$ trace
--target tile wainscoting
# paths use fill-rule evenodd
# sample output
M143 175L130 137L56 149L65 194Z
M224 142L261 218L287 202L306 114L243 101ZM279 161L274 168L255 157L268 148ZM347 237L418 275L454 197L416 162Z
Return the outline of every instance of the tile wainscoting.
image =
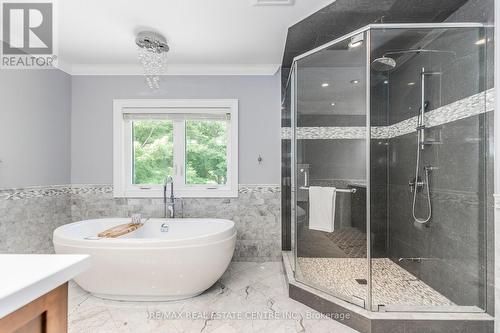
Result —
M151 217L163 217L163 199L135 198L113 198L112 185L72 185L0 190L0 206L3 213L0 219L0 233L8 236L0 238L0 252L5 253L52 253L52 231L60 225L85 219L109 217L127 217L137 212ZM233 220L236 224L238 235L235 254L233 260L238 261L280 261L281 256L280 191L279 185L240 185L238 198L183 198L183 217L223 218Z
M50 187L37 187L18 189L4 189L0 190L0 233L0 253L53 253L52 240L52 231L59 226L71 222L71 192L69 187L65 186L52 186Z

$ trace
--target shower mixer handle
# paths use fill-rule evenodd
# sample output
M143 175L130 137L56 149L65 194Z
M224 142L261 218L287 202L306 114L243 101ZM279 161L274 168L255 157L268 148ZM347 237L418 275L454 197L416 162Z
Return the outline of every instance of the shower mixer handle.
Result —
M422 181L419 176L418 180L417 180L414 178L409 181L409 187L411 192L417 191L417 192L421 191L426 184L425 181Z

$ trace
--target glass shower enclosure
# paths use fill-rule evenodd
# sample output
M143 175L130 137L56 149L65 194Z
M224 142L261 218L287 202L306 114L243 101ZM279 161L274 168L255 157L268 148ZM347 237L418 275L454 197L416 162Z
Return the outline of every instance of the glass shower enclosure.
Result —
M488 129L487 102L493 92L486 88L486 28L480 24L434 24L376 24L360 29L295 58L286 89L283 108L289 111L290 123L286 134L290 140L291 212L291 243L294 256L293 270L297 281L372 311L485 312L488 287L486 257L491 245L486 243L486 195L488 155L486 151Z

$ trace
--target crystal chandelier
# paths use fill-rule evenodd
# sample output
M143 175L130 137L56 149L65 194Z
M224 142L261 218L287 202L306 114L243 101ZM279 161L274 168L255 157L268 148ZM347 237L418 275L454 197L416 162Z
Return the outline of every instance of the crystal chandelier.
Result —
M167 53L169 50L166 40L166 38L158 33L149 31L139 32L136 38L136 43L139 47L138 52L138 58L143 67L145 77L147 85L152 89L159 89L160 75L164 73L166 68Z

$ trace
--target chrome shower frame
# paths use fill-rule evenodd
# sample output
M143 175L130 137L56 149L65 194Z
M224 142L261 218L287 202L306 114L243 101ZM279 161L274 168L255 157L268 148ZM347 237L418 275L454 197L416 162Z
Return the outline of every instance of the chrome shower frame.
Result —
M292 99L291 103L292 115L291 143L292 209L292 221L289 221L294 229L294 243L292 249L294 256L294 266L297 266L297 235L296 196L299 185L296 180L297 144L296 128L297 124L297 96L295 92L297 88L297 62L321 51L329 48L360 34L365 34L366 52L366 103L365 107L366 117L366 130L365 134L366 144L366 156L370 156L371 128L370 92L371 60L370 34L371 30L392 29L442 29L465 28L485 28L489 26L481 23L399 23L397 24L371 24L335 39L300 55L294 57L288 78L287 83L292 85ZM447 312L472 312L479 312L476 307L456 305L443 308L424 308L409 306L402 309L385 307L383 311ZM367 292L363 308L369 311L379 311L372 307L372 262L371 254L372 242L371 237L366 237L367 255ZM426 145L425 136L425 96L422 92L421 105L417 127L418 140L416 145L420 153L422 147ZM366 234L371 235L370 198L371 189L370 178L370 158L366 158L365 168L366 172L366 209L367 213L366 220ZM297 281L315 289L321 292L325 292L334 297L360 306L351 299L304 281L300 281L296 276ZM431 166L424 166L426 177L425 181L419 182L418 178L419 174L417 169L415 183L415 194L418 186L426 186L429 190L429 174L437 168ZM416 49L387 51L384 55L434 51L440 50ZM423 69L421 79L423 93L425 86L425 78L430 75L436 75L438 72L427 72ZM293 267L294 274L297 268Z

